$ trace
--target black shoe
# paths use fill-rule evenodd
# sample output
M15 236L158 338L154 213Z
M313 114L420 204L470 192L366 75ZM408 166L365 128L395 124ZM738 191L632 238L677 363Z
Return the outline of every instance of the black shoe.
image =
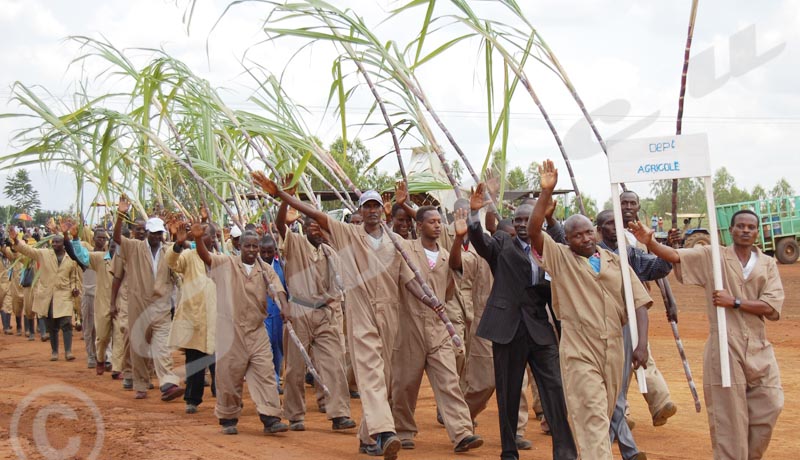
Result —
M353 399L360 399L360 393L357 391L350 391L350 398Z
M480 436L474 435L470 435L461 440L455 447L454 450L455 453L465 452L482 446L484 442Z
M362 454L366 454L372 456L379 456L380 454L381 453L376 453L378 449L377 450L377 445L369 445L365 444L361 441L359 444L359 453Z
M264 426L263 432L266 434L272 434L276 433L285 432L289 430L289 425L281 422L279 417L262 415L263 414L259 414L260 419Z
M222 427L222 433L228 435L234 435L238 434L237 423L238 425L238 419L219 419L219 423Z
M313 375L309 372L308 371L305 375L305 383L310 386L313 386L314 384L314 380Z
M444 421L442 416L438 408L437 409L437 414L436 418L438 423L443 426L444 426Z
M402 439L401 442L401 448L405 450L411 450L415 449L415 441L412 439Z
M332 419L332 430L344 430L354 428L356 427L356 422L349 417L336 417Z

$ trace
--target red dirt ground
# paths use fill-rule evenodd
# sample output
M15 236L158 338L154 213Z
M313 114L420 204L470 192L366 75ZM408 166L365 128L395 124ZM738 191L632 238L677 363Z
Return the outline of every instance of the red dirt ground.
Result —
M265 437L251 401L246 397L239 436L222 436L213 413L213 399L207 391L206 401L196 415L185 415L182 400L165 403L159 400L157 391L151 391L146 400L134 400L132 392L122 390L119 381L112 381L108 374L101 377L86 367L82 341L75 340L76 362L49 362L49 344L29 341L17 336L0 336L0 459L46 458L38 446L52 445L55 449L66 450L74 444L73 453L62 458L140 459L238 459L261 458L296 459L341 459L368 458L357 454L358 442L354 433L333 433L324 415L317 412L313 390L307 388L308 413L305 432ZM652 459L710 459L711 451L706 412L696 413L670 329L658 305L651 312L650 342L654 356L669 385L678 412L664 427L652 427L644 399L635 394L635 384L631 388L631 412L637 423L634 434L640 448ZM782 375L786 404L766 455L771 459L800 459L800 443L796 437L800 422L800 264L780 267L786 294L782 320L768 325L768 335L775 347ZM436 423L434 401L429 385L424 383L417 410L419 432L416 451L401 451L400 457L408 459L437 459L448 458L481 459L498 458L500 450L495 402L479 418L477 432L487 441L481 449L465 454L454 455L444 429ZM708 329L701 289L682 286L673 280L672 286L680 306L680 330L702 402L702 350ZM540 432L536 423L530 425L527 437L534 442L534 450L521 452L521 460L551 459L551 439ZM352 400L353 418L360 419L360 403ZM95 458L89 455L96 444L100 452ZM62 385L48 395L48 385ZM176 365L183 362L183 356L176 354ZM57 415L47 416L47 406Z

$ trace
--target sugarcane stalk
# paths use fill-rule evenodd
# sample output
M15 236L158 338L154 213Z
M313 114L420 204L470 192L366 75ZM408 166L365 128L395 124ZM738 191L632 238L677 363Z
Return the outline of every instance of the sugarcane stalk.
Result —
M683 344L678 331L677 322L673 320L669 320L679 354L681 358L686 378L694 400L695 408L698 413L701 411L701 405L698 393L685 352ZM677 312L677 305L667 279L663 278L656 281L661 291L663 300L668 309L672 309Z
M296 333L288 316L284 314L284 324L292 341L298 348L305 362L307 368L314 378L316 383L319 384L326 396L330 397L330 392L317 371L307 351ZM260 258L256 256L256 260L261 268L263 280L273 300L279 307L282 312L288 312L285 305L282 302L279 296L264 274L265 270L264 265Z
M681 78L676 125L676 134L681 136L682 130L682 122L688 71L690 60L690 53L699 0L693 0L691 9L684 55L684 59ZM673 179L672 184L671 206L672 220L672 228L677 230L678 226L677 210L678 202L678 179Z

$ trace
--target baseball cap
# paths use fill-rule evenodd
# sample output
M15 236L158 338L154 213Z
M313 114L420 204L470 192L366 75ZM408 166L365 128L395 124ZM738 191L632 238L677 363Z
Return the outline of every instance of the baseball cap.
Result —
M363 206L363 204L369 201L376 201L382 206L384 204L380 195L377 191L373 190L369 190L364 192L359 199L359 207Z
M238 225L233 225L231 228L230 233L230 237L233 238L237 238L241 236L242 235L242 231L239 227Z
M166 230L163 220L157 217L154 217L147 220L145 225L145 229L150 233L165 232Z

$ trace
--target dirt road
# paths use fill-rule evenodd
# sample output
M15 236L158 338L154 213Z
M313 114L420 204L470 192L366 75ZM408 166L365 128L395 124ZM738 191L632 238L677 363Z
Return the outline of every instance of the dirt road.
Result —
M86 365L82 341L76 338L74 346L78 360L49 362L49 344L28 341L16 336L0 336L0 459L42 458L48 444L68 455L61 458L138 459L239 459L262 458L289 459L341 459L368 458L357 454L358 443L354 433L333 433L324 415L317 412L313 391L307 387L308 415L306 421L307 431L267 437L261 434L261 427L250 399L246 399L238 436L222 436L213 413L213 400L208 393L206 401L195 415L185 415L182 399L164 404L152 390L146 400L134 400L132 391L122 391L120 382L111 380L108 374L98 377ZM650 459L710 459L711 453L706 412L696 413L670 329L658 298L651 314L651 347L658 366L665 376L679 411L664 427L652 428L646 405L632 385L630 398L637 443ZM768 335L776 348L785 394L785 405L767 454L770 459L800 459L800 441L796 438L800 423L800 264L780 267L786 294L782 320L768 325ZM702 400L702 350L708 329L701 289L683 287L673 280L673 289L680 306L680 330ZM401 451L400 457L408 459L439 459L456 457L444 429L436 423L433 395L428 384L424 383L417 410L417 422L420 430L415 451ZM487 411L480 415L477 431L487 442L481 449L457 457L468 459L494 459L500 457L496 404L492 400ZM551 440L532 424L526 436L534 442L534 450L521 452L521 460L550 459ZM353 417L360 421L360 403L352 400ZM176 353L176 363L183 363L183 357Z

